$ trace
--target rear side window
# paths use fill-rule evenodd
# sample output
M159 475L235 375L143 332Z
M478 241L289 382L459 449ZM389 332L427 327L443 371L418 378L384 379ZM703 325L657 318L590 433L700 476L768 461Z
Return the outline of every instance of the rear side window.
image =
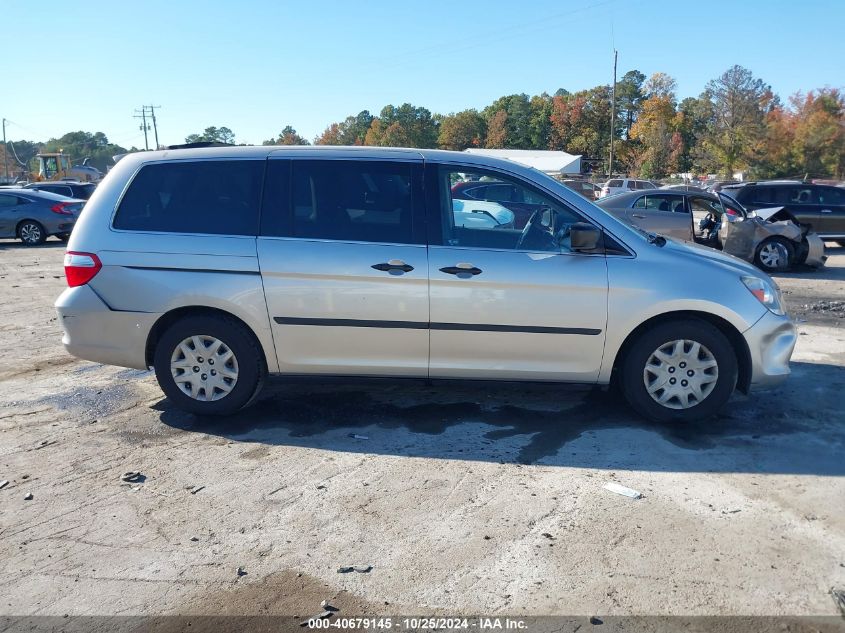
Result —
M264 160L209 160L205 161L183 161L145 165L132 181L118 208L113 224L116 229L136 231L236 235L257 235L259 207L264 169Z
M73 197L73 193L70 187L56 186L44 186L37 189L53 194L62 195L68 197Z
M626 184L626 185L629 190L633 190L637 188L636 183L636 181L630 180L628 180Z
M845 189L833 187L827 187L822 189L818 190L819 196L819 201L821 204L834 205L845 205Z
M380 161L321 161L301 160L293 162L290 181L292 210L291 237L388 243L413 244L413 204L411 163Z

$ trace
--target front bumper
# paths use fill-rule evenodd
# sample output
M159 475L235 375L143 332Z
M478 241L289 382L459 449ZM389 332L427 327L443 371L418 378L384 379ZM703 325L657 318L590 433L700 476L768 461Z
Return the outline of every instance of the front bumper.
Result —
M751 360L751 390L757 390L773 387L783 382L790 373L789 362L797 340L797 328L788 316L779 316L767 311L763 317L743 334L749 348Z
M69 353L80 358L105 364L141 369L147 369L146 356L146 345L149 332L160 315L152 313L117 311L111 310L93 290L89 285L67 288L58 298L55 305L63 332L62 342Z

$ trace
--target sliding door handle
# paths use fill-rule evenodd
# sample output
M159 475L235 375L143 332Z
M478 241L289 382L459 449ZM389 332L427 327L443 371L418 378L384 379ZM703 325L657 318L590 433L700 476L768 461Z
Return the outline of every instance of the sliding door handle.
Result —
M470 264L464 263L460 263L455 266L451 266L440 268L440 271L447 274L458 275L470 275L474 276L482 273L482 270Z
M415 269L401 260L394 259L378 264L372 265L371 268L381 271L390 272L394 271L409 272Z

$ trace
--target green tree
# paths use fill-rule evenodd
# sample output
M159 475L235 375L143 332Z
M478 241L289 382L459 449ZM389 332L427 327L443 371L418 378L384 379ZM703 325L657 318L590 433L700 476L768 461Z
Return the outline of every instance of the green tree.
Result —
M549 145L551 129L551 116L553 107L552 98L545 92L531 98L529 103L530 113L528 126L529 144L529 148L545 150L548 149Z
M216 127L212 126L207 128L200 134L190 134L185 139L185 143L206 142L214 142L230 144L235 144L235 136L231 129L227 127Z
M630 135L630 131L638 115L641 103L645 97L643 90L643 84L646 78L644 74L637 70L632 70L627 72L617 84L616 89L617 108L624 127L624 134L626 138Z
M104 172L113 164L113 156L128 151L119 145L110 143L104 133L100 132L93 133L81 131L68 133L58 138L51 138L39 148L41 152L53 152L62 151L71 158L73 164L81 164L87 159L88 164Z
M702 149L724 174L730 177L736 170L745 169L756 161L762 148L766 133L765 116L774 103L774 97L769 86L760 79L755 78L750 70L735 65L718 78L708 83L704 95L712 104L714 117L702 140Z
M479 112L473 109L469 109L455 114L450 114L442 118L439 125L438 146L443 149L462 151L471 147L483 147L486 134L486 122Z

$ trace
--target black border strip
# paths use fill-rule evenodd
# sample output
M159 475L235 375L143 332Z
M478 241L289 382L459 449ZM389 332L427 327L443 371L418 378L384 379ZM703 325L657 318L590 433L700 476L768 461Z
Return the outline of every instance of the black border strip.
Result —
M403 329L428 329L444 331L479 331L490 332L523 333L564 334L594 336L601 333L601 329L534 326L498 325L488 324L471 324L455 323L376 320L341 319L284 317L274 317L276 323L282 325L353 327Z
M149 270L175 272L207 273L245 275L260 275L260 271L238 270L215 269L201 268L170 267L148 266L124 266L124 268L136 270Z

